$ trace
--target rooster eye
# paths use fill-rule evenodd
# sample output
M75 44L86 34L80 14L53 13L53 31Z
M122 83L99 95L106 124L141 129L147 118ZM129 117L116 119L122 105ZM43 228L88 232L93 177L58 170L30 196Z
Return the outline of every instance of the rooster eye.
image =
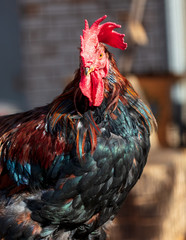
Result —
M103 53L102 53L99 55L100 59L103 57Z

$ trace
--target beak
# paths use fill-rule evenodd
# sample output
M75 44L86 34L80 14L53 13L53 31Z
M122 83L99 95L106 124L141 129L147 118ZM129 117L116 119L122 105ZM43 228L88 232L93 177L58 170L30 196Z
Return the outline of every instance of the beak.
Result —
M90 67L86 67L85 70L85 75L88 76L93 70L94 72L94 68L92 67L88 68Z

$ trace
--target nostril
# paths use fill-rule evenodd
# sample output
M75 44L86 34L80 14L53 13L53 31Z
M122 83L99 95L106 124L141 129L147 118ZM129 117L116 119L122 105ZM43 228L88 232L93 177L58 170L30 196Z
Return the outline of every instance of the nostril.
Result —
M86 61L85 66L86 69L88 67L89 68L93 65L92 61Z

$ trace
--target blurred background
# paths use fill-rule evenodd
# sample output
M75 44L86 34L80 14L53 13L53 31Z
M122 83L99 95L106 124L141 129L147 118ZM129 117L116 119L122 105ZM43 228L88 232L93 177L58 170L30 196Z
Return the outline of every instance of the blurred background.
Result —
M61 93L66 83L72 79L74 71L79 67L79 57L80 35L84 26L85 17L91 25L96 19L107 13L107 20L119 23L123 26L120 31L126 34L125 40L128 44L127 50L123 52L116 49L110 49L116 59L121 72L126 75L145 101L149 103L157 119L158 125L158 131L152 134L152 147L148 163L140 180L127 199L114 223L111 233L111 240L186 240L186 234L186 94L186 0L77 0L0 0L0 111L1 115L25 110L48 103L56 96Z

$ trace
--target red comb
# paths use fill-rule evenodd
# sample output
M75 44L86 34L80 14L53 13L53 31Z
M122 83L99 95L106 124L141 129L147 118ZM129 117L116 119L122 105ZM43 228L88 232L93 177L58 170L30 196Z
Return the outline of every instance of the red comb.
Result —
M91 27L90 29L87 20L85 20L85 28L83 31L83 36L79 37L81 38L81 47L82 51L85 47L85 43L86 45L87 41L90 48L92 44L91 44L92 42L94 46L99 42L101 42L110 45L110 46L124 50L127 48L127 43L124 42L124 34L116 33L118 32L112 31L116 28L121 28L121 25L115 24L117 23L109 22L105 23L100 25L100 23L108 16L106 15L96 20Z

